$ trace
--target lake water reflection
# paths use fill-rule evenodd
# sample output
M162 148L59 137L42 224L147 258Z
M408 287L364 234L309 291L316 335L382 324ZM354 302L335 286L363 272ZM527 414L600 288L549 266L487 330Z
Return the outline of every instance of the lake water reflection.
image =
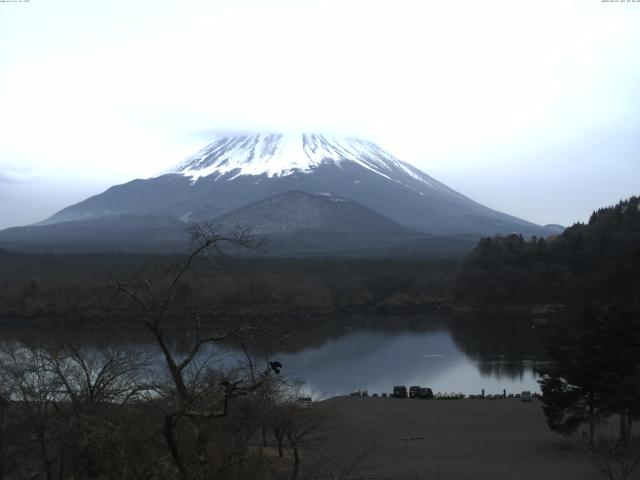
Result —
M302 379L305 383L305 390L317 400L358 390L366 390L370 393L390 393L395 385L413 385L428 386L435 392L460 392L466 394L478 394L484 389L487 394L507 392L516 393L524 390L539 391L534 367L545 361L544 342L546 327L525 316L469 313L454 315L349 315L320 319L291 319L274 322L275 327L268 327L270 334L266 346L263 340L253 347L259 358L266 349L270 359L283 363L282 374L289 379ZM65 344L70 343L90 350L100 348L106 337L118 336L109 340L110 344L120 344L129 348L144 349L163 366L163 361L157 346L151 342L149 334L138 326L102 331L92 327L63 338ZM0 333L0 345L26 341L31 345L42 343L43 337L56 344L55 334L42 327L18 328L15 322L3 321ZM231 345L215 347L216 366L229 366L245 355ZM167 336L175 341L173 348L179 354L189 347L178 332L168 331ZM208 358L212 351L203 351L202 358Z
M502 393L503 389L513 393L525 390L538 391L534 369L537 360L527 355L516 358L504 355L490 356L478 356L465 353L456 342L451 332L446 330L420 332L410 331L401 332L361 331L351 332L339 338L330 340L319 346L307 348L295 353L281 353L273 356L284 364L283 372L290 377L304 379L306 388L317 399L346 394L359 389L374 393L390 392L394 385L412 385L429 386L436 392L461 392L467 394L479 394L483 388L487 393Z

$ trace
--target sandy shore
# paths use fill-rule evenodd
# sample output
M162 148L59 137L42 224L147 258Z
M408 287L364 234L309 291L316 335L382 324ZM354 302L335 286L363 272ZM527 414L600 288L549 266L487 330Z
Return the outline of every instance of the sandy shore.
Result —
M375 438L376 446L363 465L367 476L379 478L462 480L501 480L594 480L604 478L574 450L571 440L550 432L546 425L540 402L535 400L527 404L516 399L494 400L452 400L440 401L347 397L338 397L322 402L322 407L331 408L335 414L334 434L346 442L370 444Z

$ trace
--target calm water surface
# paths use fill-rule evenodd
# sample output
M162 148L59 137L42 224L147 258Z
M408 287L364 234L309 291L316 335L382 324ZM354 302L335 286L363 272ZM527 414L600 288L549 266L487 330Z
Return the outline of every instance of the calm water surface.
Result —
M544 347L545 327L533 323L531 319L511 316L482 316L473 314L458 316L349 316L320 322L311 321L303 326L282 328L273 334L268 348L269 358L283 363L282 373L287 378L304 380L304 390L316 399L347 394L357 390L366 390L370 393L389 393L397 385L430 387L435 392L478 394L484 389L486 393L517 393L524 390L539 391L535 366L545 362ZM145 331L130 331L126 329L116 341L128 346L157 352L159 365L163 365L159 352ZM244 355L230 345L215 350L218 366L229 366ZM72 340L65 338L64 343L70 342L88 349L96 348L100 334L90 329ZM0 343L22 342L24 337L16 335L17 327L4 322ZM179 334L171 333L168 337L177 339L175 350L180 352ZM32 330L39 337L47 333L38 328ZM211 351L203 352L203 358L207 358ZM39 340L29 337L29 344Z
M486 393L502 393L503 389L513 393L525 390L538 391L534 367L539 360L523 354L520 358L505 355L487 356L478 356L467 354L457 345L449 331L422 332L383 332L357 331L329 341L320 346L308 348L296 353L280 353L273 356L284 364L283 372L290 377L304 379L307 390L316 398L323 398L351 393L356 390L366 390L370 393L390 392L394 385L412 385L429 386L436 392L461 392L467 394L479 394L483 388Z

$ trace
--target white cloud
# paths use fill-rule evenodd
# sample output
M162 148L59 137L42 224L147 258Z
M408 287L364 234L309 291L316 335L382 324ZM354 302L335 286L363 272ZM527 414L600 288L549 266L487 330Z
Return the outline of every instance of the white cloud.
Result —
M640 6L578 1L467 1L449 2L401 1L147 2L74 2L66 0L47 5L32 1L24 10L12 9L13 26L1 41L13 40L17 51L0 58L0 160L17 153L44 176L102 179L111 183L156 173L189 153L202 142L194 134L208 129L328 129L359 133L377 139L401 156L430 172L480 174L491 171L491 152L498 152L495 163L518 161L508 153L521 154L528 146L579 143L589 131L615 127L639 106L635 88L640 77L640 65L632 61L640 52ZM57 23L45 22L46 15L54 15Z

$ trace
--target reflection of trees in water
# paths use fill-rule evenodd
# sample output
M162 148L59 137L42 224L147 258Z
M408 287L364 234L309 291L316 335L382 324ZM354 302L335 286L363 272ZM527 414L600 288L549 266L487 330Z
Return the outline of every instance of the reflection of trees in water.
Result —
M251 322L261 327L263 331L258 342L246 346L255 354L265 351L295 354L308 349L320 348L328 342L338 340L353 333L365 331L391 337L410 333L421 335L443 331L448 331L457 347L466 355L474 360L481 374L519 379L535 365L535 361L545 360L544 340L548 329L543 326L532 324L530 317L511 313L485 313L473 312L453 315L431 314L378 315L363 313L355 313L335 315L291 315L273 316L259 320L254 318ZM149 336L135 319L116 324L84 325L70 324L66 326L57 323L57 329L43 321L21 325L17 322L9 322L0 332L4 339L20 341L32 345L40 345L50 342L57 343L56 337L87 347L99 347L106 342L112 345L144 345L150 342ZM171 346L178 353L183 352L191 336L195 334L194 326L184 322L176 322L173 328L169 328L173 342ZM204 320L199 326L201 334L213 334L231 324L231 319ZM522 360L528 356L532 361ZM226 347L234 348L233 343Z
M525 360L514 358L491 359L487 358L476 359L479 372L483 376L492 376L498 378L506 378L512 380L523 380L525 376L536 370L537 366L541 363L531 360Z
M509 312L497 312L487 313L477 312L472 314L458 315L452 320L450 331L455 344L468 356L474 359L480 372L484 376L493 376L501 378L523 379L525 375L535 369L537 363L544 362L546 358L546 352L544 346L549 330L547 326L533 323L531 317L527 315Z
M176 352L184 352L190 342L190 338L197 333L201 335L210 335L237 325L253 325L260 330L259 341L245 345L254 353L265 350L294 354L309 349L318 348L331 341L336 341L355 332L364 331L390 336L412 333L419 334L447 330L450 317L436 314L382 315L359 313L333 315L290 314L260 318L237 319L233 318L200 319L197 325L184 320L177 320L166 327L172 341L171 348ZM16 341L30 345L58 344L61 340L90 348L97 348L106 343L113 345L144 345L150 343L150 337L138 319L132 318L115 323L85 323L63 322L58 319L39 319L23 322L0 318L0 334L3 339ZM226 346L233 348L233 343Z
M268 337L273 342L269 345L272 351L279 351L290 354L298 353L308 349L319 348L331 341L337 341L346 336L362 331L391 337L408 333L419 334L433 333L447 328L448 317L433 314L427 315L399 315L344 314L336 316L328 316L310 319L300 325L287 321L272 329Z

